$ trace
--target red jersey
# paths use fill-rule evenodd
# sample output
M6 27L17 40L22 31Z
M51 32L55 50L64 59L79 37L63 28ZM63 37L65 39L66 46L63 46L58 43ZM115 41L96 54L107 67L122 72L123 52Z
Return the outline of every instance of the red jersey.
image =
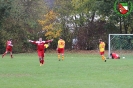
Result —
M45 47L44 48L44 44L46 44L53 41L49 40L47 41L40 41L42 42L38 41L29 41L32 42L32 43L37 45L37 51L44 51Z
M12 46L12 41L7 41L6 46L6 48L10 49L9 48L11 49L13 45Z
M112 53L112 58L117 59L119 58L119 55L115 53Z

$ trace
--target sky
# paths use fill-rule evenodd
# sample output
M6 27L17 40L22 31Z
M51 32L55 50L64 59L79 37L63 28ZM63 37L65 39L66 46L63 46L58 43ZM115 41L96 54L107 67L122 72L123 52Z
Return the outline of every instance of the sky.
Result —
M53 6L53 4L55 0L44 0L50 7L51 9Z

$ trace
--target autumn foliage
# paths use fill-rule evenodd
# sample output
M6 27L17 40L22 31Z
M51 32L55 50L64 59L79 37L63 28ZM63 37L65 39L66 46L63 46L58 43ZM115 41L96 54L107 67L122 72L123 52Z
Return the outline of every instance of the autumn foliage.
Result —
M46 39L56 38L60 36L61 30L60 24L59 24L57 20L59 19L57 19L58 15L58 14L51 10L52 11L49 11L45 16L44 14L44 19L40 20L38 20L39 23L42 27L42 31L44 31L44 35L46 36Z

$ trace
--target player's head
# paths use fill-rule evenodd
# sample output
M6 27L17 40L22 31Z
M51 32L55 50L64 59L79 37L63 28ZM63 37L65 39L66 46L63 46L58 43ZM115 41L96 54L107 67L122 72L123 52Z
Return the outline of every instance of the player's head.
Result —
M99 39L99 42L102 42L102 39Z
M11 37L8 41L12 41Z
M112 57L112 53L110 53L111 58Z
M112 59L114 59L112 55L112 52L110 55Z
M59 39L62 39L62 37L59 37Z
M42 40L42 38L39 38L40 43Z

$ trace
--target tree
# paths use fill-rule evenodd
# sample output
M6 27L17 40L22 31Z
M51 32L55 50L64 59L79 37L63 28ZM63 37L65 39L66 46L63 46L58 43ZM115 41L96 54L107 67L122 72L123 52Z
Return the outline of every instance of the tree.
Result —
M56 13L52 10L50 11L45 15L44 14L44 19L46 20L38 20L39 23L42 27L42 31L45 33L46 39L56 38L60 36L61 30L61 29L60 25L58 21L59 19L58 18L58 14Z
M12 38L13 40L13 44L15 45L13 49L14 52L27 52L29 44L28 45L27 39L35 39L39 36L37 36L38 31L40 31L41 30L37 20L41 18L41 14L43 14L45 13L45 4L43 0L35 1L37 0L3 0L2 3L1 5L0 3L0 9L2 9L4 7L5 10L1 10L1 11L3 15L1 15L2 18L0 22L1 22L1 27L0 27L2 31L0 32L1 36L0 44L2 44L2 46L5 46L5 43L7 39ZM43 9L44 11L42 11ZM3 11L5 12L2 12Z

